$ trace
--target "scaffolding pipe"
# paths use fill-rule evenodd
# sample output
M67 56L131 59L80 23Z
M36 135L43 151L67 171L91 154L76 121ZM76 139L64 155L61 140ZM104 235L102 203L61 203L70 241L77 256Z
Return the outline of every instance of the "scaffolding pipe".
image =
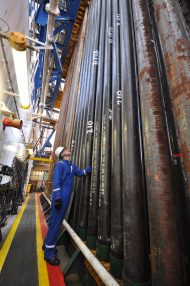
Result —
M64 219L63 224L67 231L70 235L73 240L81 251L90 264L99 276L105 286L119 286L119 285L116 281L104 267L99 261L92 253L79 237L65 220Z
M65 220L63 220L63 225L71 237L83 254L93 268L99 276L105 286L119 286L119 285L116 281L104 267L99 261L92 253L84 243L79 237ZM43 194L44 198L46 199L50 206L51 206L51 201L47 198L45 194Z

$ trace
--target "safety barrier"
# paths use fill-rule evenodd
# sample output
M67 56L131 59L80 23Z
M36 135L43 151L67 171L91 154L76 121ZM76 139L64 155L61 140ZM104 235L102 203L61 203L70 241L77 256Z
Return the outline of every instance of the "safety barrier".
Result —
M109 286L119 286L119 284L117 282L104 267L99 261L88 248L85 244L79 237L71 227L64 219L63 221L63 225L73 240L89 263L93 268L104 284L104 285ZM51 202L47 197L45 194L42 194L40 198L41 202L43 205L43 210L44 208L47 215L49 209L49 213L50 211ZM47 207L49 204L49 208Z

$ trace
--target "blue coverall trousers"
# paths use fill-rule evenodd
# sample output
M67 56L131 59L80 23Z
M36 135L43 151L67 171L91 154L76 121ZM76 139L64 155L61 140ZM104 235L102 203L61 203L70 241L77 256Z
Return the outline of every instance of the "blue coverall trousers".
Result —
M70 198L67 199L67 201L63 201L62 203L62 207L60 209L56 209L55 206L55 200L56 199L52 198L52 202L50 218L49 222L48 231L45 241L45 250L44 252L46 257L51 259L55 257L55 252L56 242L58 237L61 230L61 226L67 210ZM46 246L47 244L47 248Z

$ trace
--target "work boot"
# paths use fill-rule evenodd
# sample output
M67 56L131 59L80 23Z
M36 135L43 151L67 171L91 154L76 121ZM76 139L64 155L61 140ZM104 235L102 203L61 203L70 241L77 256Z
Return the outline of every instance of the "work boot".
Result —
M59 266L60 264L60 260L57 258L56 257L52 258L48 258L44 256L44 260L48 263L54 266Z
M45 243L43 243L42 248L43 252L45 249ZM58 251L55 247L55 253L56 255Z

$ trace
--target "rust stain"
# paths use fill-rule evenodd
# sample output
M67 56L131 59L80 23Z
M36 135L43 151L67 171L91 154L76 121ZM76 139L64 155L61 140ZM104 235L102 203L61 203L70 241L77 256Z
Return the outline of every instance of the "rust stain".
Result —
M181 102L184 101L184 103L188 100L190 99L190 79L184 79L186 78L182 79L181 79L179 83L178 83L176 79L176 84L172 89L172 100L176 102L176 98L180 97L179 98Z
M168 52L166 52L165 57L165 61L167 69L169 81L170 80L174 78L176 74L175 67L173 63L173 58L172 53Z
M185 53L186 51L190 49L190 41L188 39L184 38L180 38L179 40L178 38L175 44L174 48L176 51L177 52L181 53Z
M189 181L188 188L190 193L190 158L189 154L190 146L190 136L189 138L190 123L189 118L190 120L190 42L188 37L186 28L182 19L180 10L178 9L176 1L154 0L159 33L161 40L161 44L163 48L165 59L167 74L168 82L170 89L171 93L171 97L175 115L175 117L179 133L179 140L181 144L182 151L184 164L184 170ZM161 22L161 15L165 22L169 24L167 28ZM168 4L165 10L162 10L163 6L163 1Z
M140 83L140 90L142 122L145 160L149 214L149 221L151 237L151 253L152 281L155 286L159 275L160 280L160 285L182 285L183 276L182 265L182 255L180 247L179 234L179 227L176 215L176 204L174 200L172 185L172 174L168 144L166 137L166 129L163 109L161 99L161 90L154 46L149 43L152 38L152 33L147 12L146 0L132 0L136 24L136 41L138 52L138 67ZM172 88L179 88L178 70L180 65L177 65L177 61L174 55L174 44L172 27L172 20L167 21L169 28L163 27L163 23L160 23L169 5L169 1L162 1L156 0L154 4L157 20L161 25L164 30L160 34L165 54L165 61L167 68L167 77L172 84ZM179 97L182 95L178 92L185 94L182 82L180 82L181 86L177 92L176 99L180 102ZM178 42L175 48L179 50L183 48L182 43Z
M150 78L151 71L152 71L154 70L150 67L152 66L145 66L143 69L142 67L139 73L140 80L141 79L142 79L147 75L146 81L149 82L151 81L151 76Z
M174 57L173 53L167 52L165 55L165 59L167 70L167 76L170 82L171 88L172 93L171 93L173 101L174 100L178 97L180 97L182 101L183 100L189 100L190 98L190 75L187 75L189 74L184 71L186 71L185 66L188 66L188 61L190 64L190 57L187 56L183 54L184 55L179 55L178 57ZM182 50L181 45L177 45L178 49ZM183 97L184 99L181 98Z
M190 173L190 146L188 146L184 143L181 143L181 147L183 151L183 155L182 158L183 156L184 166L187 173L188 171L187 175L188 174Z

